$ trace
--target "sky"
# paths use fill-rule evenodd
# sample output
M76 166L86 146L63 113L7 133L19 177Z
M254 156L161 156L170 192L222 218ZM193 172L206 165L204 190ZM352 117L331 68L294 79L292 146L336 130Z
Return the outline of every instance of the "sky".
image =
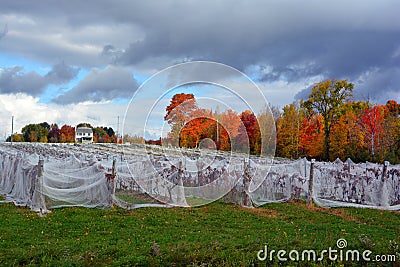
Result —
M24 125L46 121L52 123L75 125L81 122L88 122L95 126L108 126L123 131L123 118L130 102L135 93L146 80L165 68L184 62L201 61L212 61L230 66L249 76L263 93L270 106L282 107L296 100L307 97L314 83L328 79L346 79L355 84L354 94L356 99L382 103L392 99L400 102L400 17L398 13L400 2L396 0L382 0L322 1L318 0L238 1L221 0L217 1L101 1L53 1L47 0L39 1L0 1L0 140L11 133L11 116L14 116L14 130L19 133ZM135 102L139 110L146 110L160 98L151 88L146 88L142 101ZM220 101L237 101L220 94ZM128 131L140 134L144 129L135 128ZM147 116L139 112L129 119L135 120L135 116ZM156 136L149 126L149 136ZM168 104L168 99L163 99L163 103Z

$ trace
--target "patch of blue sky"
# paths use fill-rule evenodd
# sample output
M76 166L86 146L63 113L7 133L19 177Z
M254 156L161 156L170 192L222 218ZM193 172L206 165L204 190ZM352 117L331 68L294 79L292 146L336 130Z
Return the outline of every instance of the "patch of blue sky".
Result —
M136 80L139 85L141 85L147 80L151 77L151 75L145 74L143 74L139 72L133 72L134 79Z
M51 70L51 66L46 65L38 63L38 62L31 61L24 58L18 57L0 52L0 68L10 68L20 66L18 67L23 67L23 72L27 72L34 71L41 75L45 75L46 74Z
M76 77L69 82L70 83L59 85L49 85L44 91L41 95L40 98L39 102L49 104L47 103L52 103L52 100L57 97L63 94L77 86L82 79L84 79L89 72L89 70L85 69L81 68L83 69L80 69Z

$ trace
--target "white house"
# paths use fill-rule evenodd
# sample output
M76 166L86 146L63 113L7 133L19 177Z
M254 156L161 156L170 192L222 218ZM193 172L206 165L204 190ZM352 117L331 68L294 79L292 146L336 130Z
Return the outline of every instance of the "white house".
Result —
M75 131L75 142L78 143L93 143L93 131L91 128L87 127L77 127Z

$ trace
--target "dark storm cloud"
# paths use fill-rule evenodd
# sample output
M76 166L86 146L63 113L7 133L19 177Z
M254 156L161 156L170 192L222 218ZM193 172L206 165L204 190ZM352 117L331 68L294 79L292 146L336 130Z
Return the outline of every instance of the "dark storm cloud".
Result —
M39 95L48 84L46 83L46 79L42 76L35 72L31 71L32 72L23 73L23 67L14 67L12 68L7 68L0 70L0 93L19 93L23 92L35 96Z
M0 69L0 93L26 93L35 96L40 95L47 86L52 84L57 85L67 83L75 77L79 71L79 69L61 63L53 66L53 67L47 74L43 76L34 71L26 72L23 71L23 67L19 66L10 68L6 68Z
M79 68L72 67L67 65L63 62L61 63L53 66L52 70L45 75L44 78L49 82L47 83L56 84L63 84L68 82L75 78L79 71Z
M369 100L373 102L383 103L387 100L393 99L400 102L400 67L394 67L392 68L371 70L371 73L365 74L367 75L362 75L358 81L356 81L356 88L354 94L357 99L365 100ZM379 92L379 94L376 93Z
M67 55L74 65L92 68L109 64L134 66L139 72L144 65L149 69L159 69L172 63L188 60L210 60L230 65L243 71L252 66L258 66L260 81L266 83L281 80L291 83L311 77L347 79L354 82L363 77L362 89L378 97L384 89L398 94L399 88L387 82L378 87L372 84L399 63L395 54L400 48L400 2L396 0L377 1L345 0L329 1L233 1L215 1L117 1L65 1L55 4L51 1L4 1L0 13L0 25L13 23L13 31L0 42L0 50L24 55L36 59L53 62L55 57ZM379 68L379 72L371 71ZM293 88L298 91L303 88ZM378 75L369 77L365 75Z
M75 87L69 91L53 100L55 102L59 104L66 104L83 102L87 101L98 102L118 98L130 98L138 87L137 83L133 76L132 72L128 69L122 67L112 66L107 66L104 70L94 69Z

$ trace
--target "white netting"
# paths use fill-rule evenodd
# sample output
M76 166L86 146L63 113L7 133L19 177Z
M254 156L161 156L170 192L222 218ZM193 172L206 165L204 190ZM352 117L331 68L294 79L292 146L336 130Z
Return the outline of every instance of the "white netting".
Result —
M310 163L304 159L298 159L300 160L290 162L278 160L272 164L262 184L255 190L251 192L251 196L254 203L258 206L268 203L275 202L282 202L294 199L300 199L308 197L308 183L307 170L310 171Z
M400 165L388 166L385 175L383 173L384 168L382 165L370 163L356 164L350 161L344 163L337 161L334 163L316 163L314 173L314 199L317 204L321 206L336 207L341 206L364 207L369 207L392 210L400 210Z
M262 158L207 150L180 150L162 147L138 145L124 146L124 150L114 145L27 144L0 144L0 193L6 197L5 201L11 201L18 205L29 206L32 210L46 212L48 208L68 206L99 207L105 208L116 205L129 209L147 206L193 206L205 204L224 196L223 200L247 206L309 198L309 186L311 162L304 159L295 160ZM349 160L344 163L338 160L331 163L315 162L313 173L313 199L317 205L330 207L347 206L400 210L400 165L388 166L384 173L384 165L370 163L356 164ZM39 159L43 159L43 168L38 167Z

